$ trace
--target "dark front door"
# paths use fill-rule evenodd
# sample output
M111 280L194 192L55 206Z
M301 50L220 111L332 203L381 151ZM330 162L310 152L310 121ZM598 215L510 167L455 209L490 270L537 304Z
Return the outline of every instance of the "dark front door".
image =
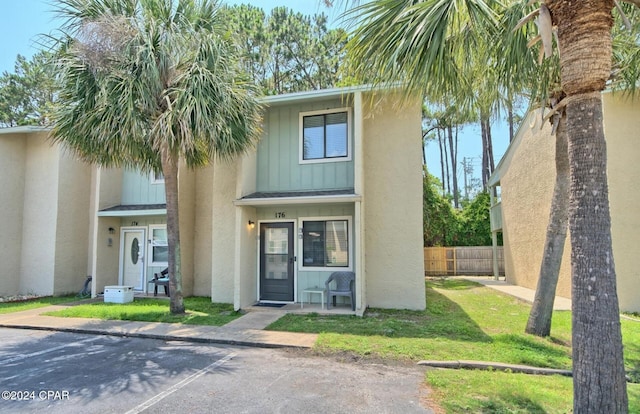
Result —
M262 223L260 226L260 300L265 301L282 301L291 302L294 298L294 228L293 223Z

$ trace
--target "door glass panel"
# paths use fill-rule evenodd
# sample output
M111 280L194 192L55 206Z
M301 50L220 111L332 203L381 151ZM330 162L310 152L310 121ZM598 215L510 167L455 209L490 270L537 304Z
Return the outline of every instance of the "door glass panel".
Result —
M288 279L288 236L289 236L287 228L267 228L265 234L265 245L266 250L265 254L266 258L265 263L265 278L275 280Z
M118 284L129 286L133 286L135 290L143 290L144 261L145 232L136 230L126 230L122 232L121 246L123 254L120 258L122 268L122 272L119 276L118 280Z
M288 254L288 228L268 228L265 233L266 249L265 253L270 254Z
M134 265L136 265L138 261L140 248L139 247L139 243L137 238L134 238L131 245L131 260Z

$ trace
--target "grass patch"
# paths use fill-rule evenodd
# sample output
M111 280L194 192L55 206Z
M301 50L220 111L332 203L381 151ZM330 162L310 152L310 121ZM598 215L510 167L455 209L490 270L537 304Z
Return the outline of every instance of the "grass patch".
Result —
M423 311L369 309L363 317L313 314L303 315L288 314L266 329L318 333L317 350L323 353L351 352L359 355L412 361L425 360L479 360L564 369L571 369L571 313L567 311L554 311L550 338L541 338L523 333L530 310L530 304L475 283L458 279L433 279L426 282L427 309ZM558 376L534 376L493 371L441 370L429 370L426 377L428 386L433 389L432 400L447 413L566 413L572 411L572 379ZM633 382L640 382L640 322L622 319L625 367ZM640 384L628 384L630 412L640 412Z
M572 411L572 379L568 377L554 376L537 376L489 371L447 370L430 370L425 374L432 391L431 399L439 402L446 413L568 413Z
M431 400L439 404L448 413L568 413L573 411L572 378L559 376L538 376L490 371L446 370L435 369L427 371L426 377L432 391ZM640 384L628 384L629 406L629 412L640 412Z
M451 360L464 359L482 360L567 369L571 366L570 351L570 312L555 312L552 338L540 338L523 333L530 307L523 302L472 282L458 279L436 279L427 282L427 309L423 311L369 309L363 317L322 315L314 314L300 315L288 314L266 329L299 332L319 333L318 348L323 351L348 351L363 355L373 354L380 357L416 360L425 359Z
M73 302L83 300L73 295L69 295L65 296L51 296L13 302L0 302L0 314L24 311L48 306Z
M184 302L186 314L182 315L172 315L169 310L169 301L161 299L135 298L133 302L125 304L99 302L74 306L63 310L45 313L44 315L64 317L95 318L109 320L122 320L148 322L183 323L183 324L221 326L243 315L233 310L233 304L212 303L209 297L185 297Z

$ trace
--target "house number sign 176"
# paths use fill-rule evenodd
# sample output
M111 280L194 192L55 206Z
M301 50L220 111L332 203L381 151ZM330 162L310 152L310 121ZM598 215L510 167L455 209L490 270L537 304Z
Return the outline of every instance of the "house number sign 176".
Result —
M275 218L280 219L285 218L285 212L275 212Z

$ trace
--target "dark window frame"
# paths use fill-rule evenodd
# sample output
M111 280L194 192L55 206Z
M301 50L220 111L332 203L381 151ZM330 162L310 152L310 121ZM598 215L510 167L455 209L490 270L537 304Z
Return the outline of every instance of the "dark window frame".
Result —
M303 259L301 264L302 270L325 269L327 270L340 269L346 270L351 268L351 239L350 220L346 218L328 218L326 219L308 219L302 220L302 255ZM344 223L345 237L344 241L346 245L340 249L341 254L346 254L346 264L333 264L329 261L327 245L327 225L332 222L339 222ZM318 247L314 247L309 244L317 244L318 242L322 245ZM321 229L317 228L319 223L323 224Z
M347 107L345 108L337 108L326 110L304 112L300 112L300 133L299 142L300 148L299 161L301 164L348 161L352 161L352 153L351 134L352 122L351 109ZM336 115L345 115L344 124L341 122L332 125L345 125L344 147L345 155L329 155L327 149L327 126L332 124L327 124L327 118ZM306 154L305 147L307 140L305 132L309 127L305 127L306 119L315 117L322 117L322 147L323 154L319 157L310 157Z

